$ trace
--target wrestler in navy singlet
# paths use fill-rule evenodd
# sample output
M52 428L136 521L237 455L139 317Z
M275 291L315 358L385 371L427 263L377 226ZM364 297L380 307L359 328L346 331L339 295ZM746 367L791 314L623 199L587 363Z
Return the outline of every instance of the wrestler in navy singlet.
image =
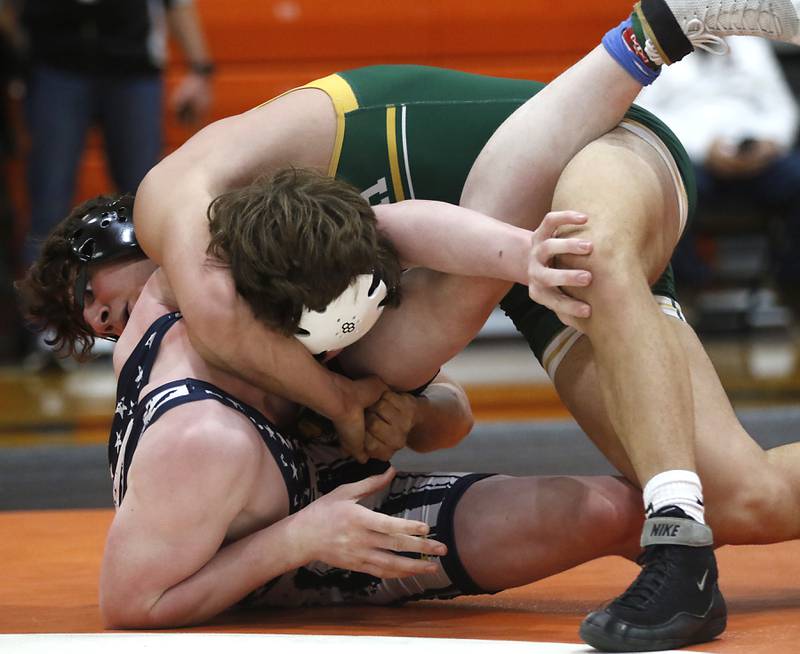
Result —
M168 410L188 402L213 399L246 416L258 431L265 445L281 470L289 500L288 512L293 513L337 487L384 471L389 464L374 459L364 465L344 455L336 444L327 440L307 442L283 433L259 411L233 397L218 387L199 379L183 378L161 385L140 398L141 390L147 385L164 335L182 316L176 312L162 316L146 331L121 370L118 382L116 408L109 441L108 451L115 507L120 508L127 489L127 476L138 445L146 430ZM430 536L448 545L448 555L439 559L438 572L401 579L385 580L315 562L270 581L244 599L242 604L249 606L303 606L348 603L391 604L417 599L444 598L485 592L472 581L459 559L453 533L453 517L458 501L469 487L488 475L452 473L399 473L387 488L361 501L364 506L388 515L425 522L431 526Z

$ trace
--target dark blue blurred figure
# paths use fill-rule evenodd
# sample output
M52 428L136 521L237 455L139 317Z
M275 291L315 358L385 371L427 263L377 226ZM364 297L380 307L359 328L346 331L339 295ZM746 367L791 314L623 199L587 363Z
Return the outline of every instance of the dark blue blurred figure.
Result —
M178 39L189 65L189 72L177 88L169 104L184 122L196 120L206 111L211 101L209 75L213 72L192 0L16 0L17 12L25 34L30 65L27 90L26 111L31 142L27 173L31 212L30 229L25 252L26 266L35 258L39 242L73 205L76 175L89 128L96 123L101 129L111 178L118 191L134 191L148 170L160 159L162 147L163 81L162 72L165 61L167 25Z
M17 147L10 109L12 89L21 89L23 70L21 51L21 37L8 7L0 0L0 304L4 309L0 314L0 363L14 362L22 355L23 333L12 286L12 281L20 263L16 245L16 225L6 177L7 163L16 153Z
M796 285L800 278L800 259L797 255L800 244L800 153L795 147L798 124L798 106L772 47L765 41L749 37L728 38L730 53L721 58L700 53L664 70L659 80L640 95L636 101L660 116L679 135L695 165L698 185L698 218L679 246L674 262L678 281L694 286L705 286L712 273L707 262L698 256L694 235L711 213L733 222L744 213L752 214L765 235L771 218L776 217L781 237L771 239L770 272L780 285Z

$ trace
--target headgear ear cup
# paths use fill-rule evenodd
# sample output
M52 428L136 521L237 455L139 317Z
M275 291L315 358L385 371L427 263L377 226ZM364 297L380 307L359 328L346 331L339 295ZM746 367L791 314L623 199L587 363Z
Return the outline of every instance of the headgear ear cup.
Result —
M295 337L313 354L331 350L339 350L357 341L371 329L383 311L383 303L387 295L386 284L375 274L363 274L356 277L349 287L338 297L331 301L321 313L304 308Z

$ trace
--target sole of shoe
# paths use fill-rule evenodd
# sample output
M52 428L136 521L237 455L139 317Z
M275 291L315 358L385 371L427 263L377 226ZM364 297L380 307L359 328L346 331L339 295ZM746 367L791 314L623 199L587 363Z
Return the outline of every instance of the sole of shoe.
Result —
M642 652L671 650L694 644L708 642L714 639L724 632L726 627L726 616L709 621L700 628L693 632L691 636L678 638L652 638L647 630L633 627L627 630L624 638L616 637L597 625L584 621L580 627L579 634L582 640L599 651L610 652ZM687 631L696 625L687 624Z
M722 595L716 587L711 604L705 616L698 616L686 613L678 614L666 623L651 627L639 627L617 620L604 610L591 613L581 624L579 634L582 640L598 650L609 652L639 652L664 650L680 648L689 645L711 641L724 632L727 625L727 608Z

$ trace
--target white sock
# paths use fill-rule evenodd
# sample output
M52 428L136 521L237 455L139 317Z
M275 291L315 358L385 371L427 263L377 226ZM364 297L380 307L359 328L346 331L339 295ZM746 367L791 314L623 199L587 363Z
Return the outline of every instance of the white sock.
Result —
M669 470L658 474L651 478L644 487L643 496L646 515L649 516L666 506L676 506L680 508L688 515L700 523L705 525L702 487L699 477L695 472L683 470Z

